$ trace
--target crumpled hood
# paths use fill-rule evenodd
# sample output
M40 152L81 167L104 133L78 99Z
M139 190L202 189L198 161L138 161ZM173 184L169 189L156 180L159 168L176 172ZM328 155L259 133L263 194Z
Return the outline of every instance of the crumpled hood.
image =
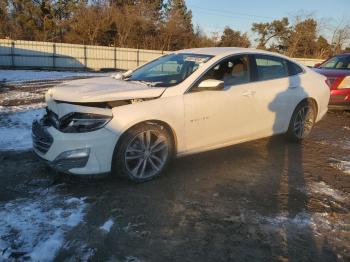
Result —
M160 96L164 92L165 88L159 87L150 87L144 84L135 82L130 82L109 77L97 77L86 79L76 80L65 82L51 89L48 94L51 99L69 102L102 102L140 98L152 98Z

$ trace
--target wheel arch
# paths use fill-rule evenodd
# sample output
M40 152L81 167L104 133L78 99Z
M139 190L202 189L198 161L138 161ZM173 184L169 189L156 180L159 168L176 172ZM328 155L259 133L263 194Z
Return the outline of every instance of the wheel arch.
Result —
M144 120L133 124L126 128L121 134L115 146L115 149L118 148L118 147L121 142L124 135L130 130L140 125L145 124L150 124L163 126L167 131L171 137L173 142L174 150L173 154L176 154L177 150L177 146L178 142L177 136L175 131L174 128L171 127L171 125L164 121L156 119L151 119L147 120Z
M296 105L290 118L287 131L286 130L286 135L289 140L295 142L299 142L306 137L297 137L295 134L294 130L291 129L294 120L293 119L294 115L298 112L298 108L304 104L310 105L313 109L315 113L314 118L314 122L315 120L316 121L318 114L318 105L316 99L315 99L311 97L305 97ZM312 128L311 126L311 129L308 131L310 132ZM314 124L316 122L312 123Z
M313 107L315 111L316 115L315 113L315 119L317 119L319 108L318 109L318 104L316 100L317 99L315 99L311 97L307 97L305 98L299 102L295 108L297 108L301 103L306 102L310 103Z
M318 113L318 105L316 99L315 99L311 97L306 97L304 98L298 102L291 113L289 117L289 121L285 128L286 132L288 129L289 125L291 121L295 111L301 103L307 102L311 104L314 108L316 113L315 116L315 120L317 119Z

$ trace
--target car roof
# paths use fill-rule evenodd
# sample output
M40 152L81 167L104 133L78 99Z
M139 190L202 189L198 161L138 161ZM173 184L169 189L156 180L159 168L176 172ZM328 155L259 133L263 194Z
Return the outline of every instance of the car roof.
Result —
M349 56L350 54L349 52L346 52L339 54L334 57L343 56Z
M257 53L273 55L287 58L286 57L277 53L269 52L268 51L251 48L230 47L208 47L204 48L196 48L179 50L174 53L188 53L199 54L216 56L219 55L223 55L227 54L227 55L231 54L248 53Z

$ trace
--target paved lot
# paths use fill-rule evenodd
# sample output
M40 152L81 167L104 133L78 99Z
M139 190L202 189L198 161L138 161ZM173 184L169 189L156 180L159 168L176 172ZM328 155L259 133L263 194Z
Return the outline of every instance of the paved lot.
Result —
M0 259L9 258L22 260L47 258L62 261L96 260L101 261L303 261L350 261L350 112L330 112L315 128L310 138L302 144L292 144L279 137L246 143L223 149L174 160L164 175L154 181L138 185L111 177L100 179L80 179L56 173L44 165L28 150L0 150ZM3 125L8 114L1 114Z

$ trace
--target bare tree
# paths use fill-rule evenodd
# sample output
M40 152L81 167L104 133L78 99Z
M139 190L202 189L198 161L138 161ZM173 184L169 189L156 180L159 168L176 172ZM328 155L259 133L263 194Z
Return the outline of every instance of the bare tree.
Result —
M15 39L49 41L112 46L148 49L173 50L193 47L216 46L236 46L247 47L251 45L248 34L233 30L229 27L225 28L223 32L215 32L210 35L206 34L198 28L193 27L191 10L187 8L185 0L0 0L0 37L8 37ZM350 44L350 28L349 23L345 23L345 18L335 26L329 26L330 22L326 21L315 20L312 15L299 13L290 19L286 17L263 23L254 23L251 30L258 35L258 48L266 49L295 56L325 57L335 52L340 52ZM331 47L326 38L321 36L321 29L330 27L332 43Z
M86 6L82 5L77 12L71 21L71 30L67 33L66 38L67 41L77 43L81 43L94 45L99 43L100 34L107 26L111 16L110 9L106 5L102 5Z
M288 42L287 55L293 57L312 57L316 48L317 30L317 21L311 18L304 20L298 22L294 25L289 38L288 37Z
M349 43L350 39L350 24L345 24L343 21L340 23L335 27L334 28L331 41L333 48L334 53L341 53L345 45Z

